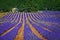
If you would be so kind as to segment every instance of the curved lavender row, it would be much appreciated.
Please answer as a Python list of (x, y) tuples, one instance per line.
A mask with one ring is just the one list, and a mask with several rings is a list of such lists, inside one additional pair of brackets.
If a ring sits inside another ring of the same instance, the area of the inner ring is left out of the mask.
[(16, 36), (18, 32), (18, 31), (20, 28), (22, 24), (20, 24), (8, 33), (5, 35), (0, 37), (0, 40), (14, 40), (14, 39)]
[[(9, 21), (11, 22), (6, 22), (2, 23), (2, 25), (0, 25), (1, 29), (0, 27), (0, 34), (1, 34), (5, 31), (17, 24), (17, 22), (14, 22), (17, 18), (18, 16), (17, 14), (17, 17), (15, 13), (16, 18), (15, 19), (15, 20), (14, 19), (12, 23), (11, 24), (12, 19), (11, 21), (10, 20), (7, 21)], [(13, 15), (13, 16), (14, 16), (15, 15)]]
[[(13, 26), (13, 23), (12, 26), (10, 27), (10, 29), (7, 30), (7, 31), (10, 30), (12, 27), (13, 29), (12, 30), (3, 36), (0, 36), (0, 40), (13, 40), (17, 34), (18, 30), (20, 29), (22, 23), (20, 23), (18, 24), (18, 22), (20, 21), (20, 14), (18, 14), (18, 15), (16, 14), (17, 16), (16, 20), (14, 21), (14, 23), (15, 23), (15, 21), (16, 21), (16, 24), (14, 24), (14, 26)], [(13, 27), (15, 27), (14, 29)], [(12, 33), (13, 35), (11, 35)], [(17, 21), (16, 20), (17, 20)], [(7, 25), (8, 25), (8, 24)], [(18, 24), (18, 25), (17, 24)], [(17, 26), (16, 26), (17, 25)], [(9, 27), (9, 26), (8, 26)], [(15, 26), (16, 26), (16, 27)], [(7, 38), (7, 39), (6, 39)]]
[(24, 40), (42, 40), (40, 39), (35, 35), (34, 34), (29, 27), (27, 23), (25, 26), (24, 35)]
[[(59, 33), (60, 33), (60, 28), (59, 27), (60, 25), (59, 24), (60, 22), (59, 22), (60, 18), (56, 17), (56, 20), (55, 19), (51, 17), (51, 18), (50, 18), (50, 16), (48, 16), (49, 13), (48, 14), (42, 13), (42, 14), (40, 14), (40, 15), (38, 14), (39, 15), (39, 19), (38, 18), (36, 19), (36, 18), (34, 18), (34, 16), (36, 17), (36, 14), (35, 15), (34, 14), (32, 15), (31, 13), (29, 17), (31, 18), (29, 19), (31, 24), (36, 28), (43, 36), (46, 37), (48, 40), (57, 40), (60, 39), (60, 34)], [(48, 17), (44, 17), (44, 15), (48, 16)], [(44, 18), (41, 21), (40, 18)], [(40, 15), (43, 16), (43, 17), (40, 17)], [(52, 31), (52, 32), (49, 32), (49, 31)], [(45, 21), (47, 19), (47, 21)], [(48, 31), (47, 29), (49, 29)], [(54, 36), (52, 36), (53, 34)], [(44, 15), (41, 15), (44, 14)], [(53, 14), (50, 14), (53, 15)], [(31, 21), (31, 20), (33, 20)], [(55, 21), (53, 22), (53, 21)], [(48, 23), (46, 24), (46, 23)], [(55, 15), (56, 15), (56, 14)], [(59, 14), (60, 15), (60, 14)], [(34, 15), (34, 16), (33, 15)], [(57, 19), (58, 18), (58, 19)], [(31, 19), (31, 20), (30, 20)], [(37, 19), (38, 19), (38, 20)], [(51, 20), (50, 19), (51, 19)], [(50, 21), (49, 20), (50, 20)], [(39, 22), (38, 22), (39, 21)], [(52, 21), (52, 22), (51, 21)], [(49, 24), (50, 23), (50, 24)], [(38, 24), (39, 24), (39, 25)], [(57, 36), (57, 37), (56, 37)]]
[[(7, 15), (2, 18), (2, 20), (6, 21), (5, 22), (9, 22), (15, 18), (12, 18), (16, 16), (16, 14), (11, 14), (11, 13)], [(9, 20), (10, 21), (8, 21), (8, 20)]]

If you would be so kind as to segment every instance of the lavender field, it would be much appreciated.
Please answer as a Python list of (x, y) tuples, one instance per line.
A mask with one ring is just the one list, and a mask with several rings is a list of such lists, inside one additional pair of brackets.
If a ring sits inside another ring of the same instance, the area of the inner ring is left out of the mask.
[(0, 19), (0, 40), (60, 40), (60, 11), (43, 11), (39, 12), (20, 12), (12, 13), (8, 12), (6, 15), (1, 18)]

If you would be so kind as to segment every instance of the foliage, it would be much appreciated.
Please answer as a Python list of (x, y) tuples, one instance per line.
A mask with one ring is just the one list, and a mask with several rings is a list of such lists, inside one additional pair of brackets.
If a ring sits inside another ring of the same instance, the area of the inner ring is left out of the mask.
[(17, 7), (19, 10), (20, 11), (32, 11), (45, 10), (60, 10), (60, 0), (0, 0), (0, 11), (3, 11), (1, 10), (5, 11), (9, 11), (13, 8)]

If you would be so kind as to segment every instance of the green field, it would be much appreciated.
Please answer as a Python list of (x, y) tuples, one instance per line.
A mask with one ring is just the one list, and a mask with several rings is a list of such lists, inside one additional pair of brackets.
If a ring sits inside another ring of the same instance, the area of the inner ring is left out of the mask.
[(9, 11), (13, 8), (16, 7), (20, 10), (18, 11), (32, 11), (45, 10), (60, 10), (60, 0), (0, 0), (0, 11)]

